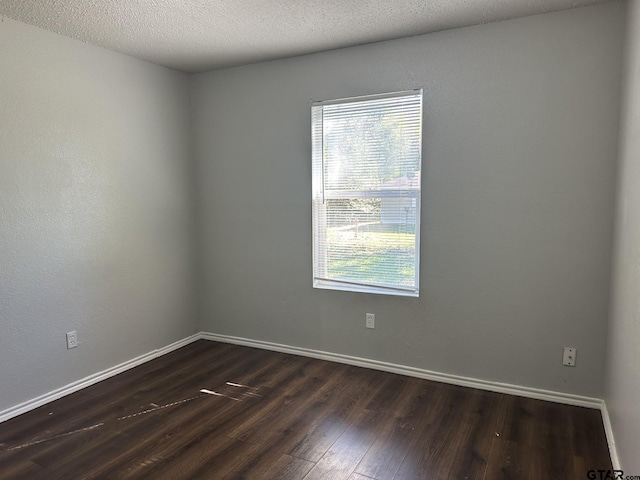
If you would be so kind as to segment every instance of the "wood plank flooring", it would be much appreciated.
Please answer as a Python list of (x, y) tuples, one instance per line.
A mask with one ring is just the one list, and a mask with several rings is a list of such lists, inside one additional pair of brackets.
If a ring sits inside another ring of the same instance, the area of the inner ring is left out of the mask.
[(586, 479), (589, 469), (612, 469), (599, 411), (449, 385), (308, 358), (201, 340), (112, 378), (0, 424), (0, 479), (221, 479), (336, 480), (475, 479), (498, 480)]

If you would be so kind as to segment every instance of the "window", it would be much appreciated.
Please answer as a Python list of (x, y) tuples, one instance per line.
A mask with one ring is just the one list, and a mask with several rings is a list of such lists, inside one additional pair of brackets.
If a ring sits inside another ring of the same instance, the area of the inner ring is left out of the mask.
[(419, 291), (419, 252), (421, 168), (422, 90), (312, 103), (313, 219), (314, 252), (313, 257), (314, 287), (320, 288), (418, 297)]

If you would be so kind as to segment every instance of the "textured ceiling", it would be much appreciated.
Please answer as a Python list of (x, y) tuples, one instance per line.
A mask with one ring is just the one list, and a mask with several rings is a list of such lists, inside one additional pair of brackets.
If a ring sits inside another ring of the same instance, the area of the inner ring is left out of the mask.
[(279, 58), (425, 33), (605, 2), (605, 0), (314, 0), (0, 0), (0, 15), (142, 59), (186, 72), (200, 72), (222, 67)]

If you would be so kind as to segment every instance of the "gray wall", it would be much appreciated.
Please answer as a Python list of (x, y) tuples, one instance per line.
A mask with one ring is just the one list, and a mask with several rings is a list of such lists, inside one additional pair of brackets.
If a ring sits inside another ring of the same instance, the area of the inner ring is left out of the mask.
[[(614, 3), (195, 75), (192, 88), (203, 249), (203, 330), (364, 357), (472, 377), (592, 396), (602, 396), (607, 323), (619, 104), (625, 4)], [(312, 289), (310, 118), (310, 101), (409, 89), (425, 87), (421, 297), (414, 299)], [(562, 346), (578, 347), (578, 367), (561, 366)], [(376, 330), (364, 329), (365, 312), (376, 313)]]
[[(601, 397), (603, 388), (616, 148), (625, 3), (614, 3), (209, 73), (191, 77), (2, 18), (0, 25), (0, 411), (201, 330), (349, 354), (467, 376)], [(404, 89), (425, 87), (425, 146), (422, 238), (421, 299), (411, 299), (311, 289), (310, 101)], [(607, 396), (619, 441), (634, 445), (639, 433), (629, 398), (639, 389), (625, 380), (638, 364), (637, 336), (629, 316), (633, 308), (633, 272), (623, 261), (632, 247), (634, 223), (620, 222)], [(559, 365), (563, 345), (579, 347), (577, 369)], [(631, 173), (622, 175), (621, 214), (633, 194)], [(622, 171), (632, 172), (634, 143), (627, 137)], [(67, 352), (63, 333), (77, 329), (81, 347)], [(197, 172), (193, 173), (189, 84), (191, 88)], [(377, 313), (377, 329), (364, 329), (364, 312)], [(637, 108), (627, 111), (626, 132), (633, 127)], [(200, 289), (204, 307), (199, 325), (197, 303)]]
[[(2, 18), (0, 27), (0, 411), (187, 336), (197, 331), (194, 310), (194, 233), (188, 76)], [(66, 351), (65, 331), (78, 330), (80, 348)]]
[(630, 2), (626, 64), (624, 104), (622, 112), (616, 232), (612, 286), (612, 299), (605, 398), (611, 420), (620, 461), (625, 473), (640, 472), (640, 458), (638, 454), (640, 447), (640, 373), (640, 2)]

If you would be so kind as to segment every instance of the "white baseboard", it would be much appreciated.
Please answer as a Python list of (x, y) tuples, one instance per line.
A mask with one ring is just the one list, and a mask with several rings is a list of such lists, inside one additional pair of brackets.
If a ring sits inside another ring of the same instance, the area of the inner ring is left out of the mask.
[(496, 382), (454, 375), (407, 366), (347, 355), (262, 341), (238, 337), (201, 332), (200, 338), (221, 342), (247, 346), (336, 362), (425, 379), (444, 383), (530, 398), (583, 407), (601, 409), (604, 403), (602, 399), (571, 394)]
[(601, 409), (604, 428), (609, 448), (610, 455), (613, 467), (616, 470), (622, 470), (617, 453), (614, 436), (608, 410), (604, 401), (603, 401)]
[(231, 336), (200, 332), (200, 338), (209, 340), (246, 346), (309, 357), (399, 374), (461, 386), (530, 398), (577, 406), (597, 409), (601, 411), (605, 432), (612, 463), (614, 469), (621, 470), (614, 439), (613, 432), (606, 404), (602, 399), (509, 384), (489, 381), (454, 375), (380, 361), (317, 350)]
[(200, 334), (195, 334), (161, 348), (152, 351), (132, 359), (110, 368), (84, 378), (60, 388), (27, 401), (0, 412), (0, 422), (5, 421), (55, 400), (111, 377), (177, 349), (202, 338)]
[(605, 432), (614, 469), (620, 469), (612, 428), (606, 404), (602, 399), (527, 387), (454, 375), (407, 366), (347, 355), (269, 342), (205, 332), (201, 332), (178, 341), (72, 383), (60, 388), (0, 412), (0, 423), (106, 379), (201, 339), (246, 346), (330, 361), (420, 378), (466, 387), (571, 405), (597, 409), (601, 410)]

